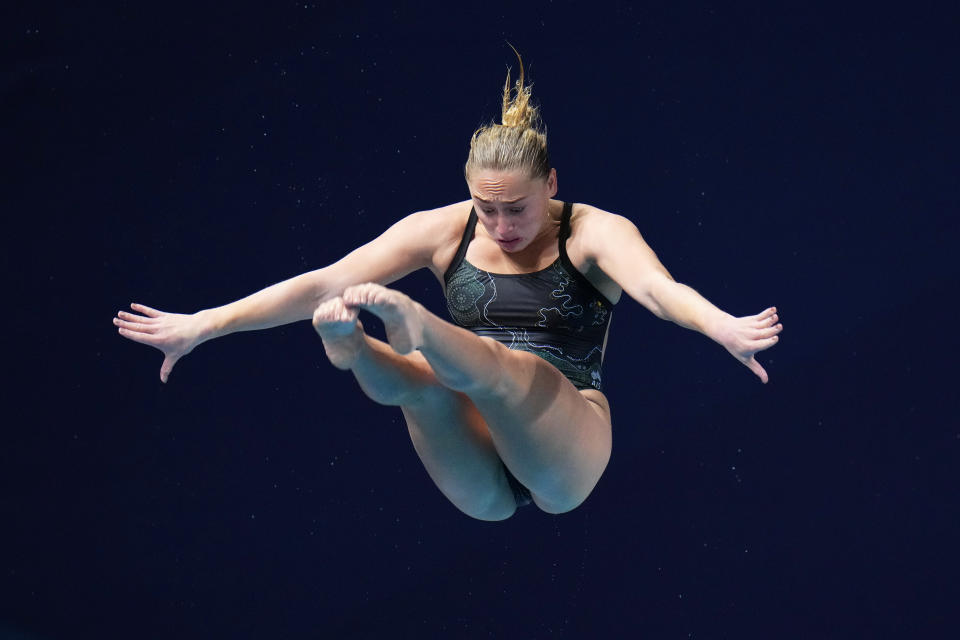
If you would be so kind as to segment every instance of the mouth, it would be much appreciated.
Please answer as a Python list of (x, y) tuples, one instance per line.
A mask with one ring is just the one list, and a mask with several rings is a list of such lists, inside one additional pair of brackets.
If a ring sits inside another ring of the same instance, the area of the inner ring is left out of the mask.
[(520, 238), (514, 238), (512, 239), (498, 239), (497, 242), (501, 247), (510, 248), (520, 241)]

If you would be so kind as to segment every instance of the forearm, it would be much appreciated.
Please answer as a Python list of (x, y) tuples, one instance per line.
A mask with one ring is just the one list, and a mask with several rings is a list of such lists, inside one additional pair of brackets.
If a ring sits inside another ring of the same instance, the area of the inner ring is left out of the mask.
[(323, 283), (322, 270), (315, 270), (275, 284), (235, 302), (218, 307), (197, 312), (197, 317), (203, 324), (202, 341), (208, 340), (236, 332), (269, 328), (311, 318), (314, 310), (325, 296), (327, 287)]
[(650, 297), (653, 303), (651, 310), (660, 318), (672, 321), (686, 328), (698, 331), (716, 341), (721, 342), (721, 332), (726, 320), (732, 317), (711, 303), (692, 288), (684, 284), (676, 282), (671, 279), (664, 279), (653, 286), (650, 291)]

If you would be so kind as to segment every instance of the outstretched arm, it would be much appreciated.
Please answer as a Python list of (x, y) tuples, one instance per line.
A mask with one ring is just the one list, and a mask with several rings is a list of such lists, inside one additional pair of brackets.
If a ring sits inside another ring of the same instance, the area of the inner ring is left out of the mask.
[(756, 359), (755, 354), (774, 346), (778, 341), (778, 335), (782, 329), (774, 306), (754, 316), (735, 317), (719, 309), (690, 287), (674, 280), (667, 275), (652, 277), (649, 283), (651, 289), (645, 294), (652, 303), (649, 308), (660, 317), (674, 322), (687, 328), (697, 330), (720, 344), (732, 355), (752, 371), (766, 384), (769, 378), (765, 369)]
[(689, 286), (676, 282), (644, 240), (634, 224), (623, 217), (595, 210), (589, 235), (595, 261), (602, 271), (611, 277), (633, 298), (659, 317), (700, 332), (722, 345), (732, 355), (757, 375), (766, 384), (769, 378), (765, 370), (756, 359), (755, 354), (776, 345), (781, 328), (775, 308), (771, 307), (756, 315), (737, 318), (719, 309)]
[(165, 354), (159, 377), (165, 383), (177, 361), (205, 341), (235, 332), (268, 328), (311, 318), (314, 310), (323, 300), (339, 294), (345, 287), (365, 282), (390, 283), (419, 268), (429, 265), (441, 238), (444, 216), (429, 212), (419, 212), (406, 217), (371, 242), (355, 250), (339, 261), (327, 267), (306, 273), (273, 285), (233, 303), (187, 315), (164, 312), (137, 303), (130, 305), (135, 313), (120, 311), (114, 321), (121, 336), (157, 348)]
[(278, 283), (233, 303), (187, 315), (159, 311), (138, 303), (130, 304), (135, 313), (119, 311), (113, 322), (121, 335), (131, 340), (157, 348), (165, 355), (160, 374), (161, 381), (166, 383), (176, 362), (204, 342), (233, 332), (273, 327), (311, 317), (313, 310), (325, 296), (328, 289), (322, 268)]

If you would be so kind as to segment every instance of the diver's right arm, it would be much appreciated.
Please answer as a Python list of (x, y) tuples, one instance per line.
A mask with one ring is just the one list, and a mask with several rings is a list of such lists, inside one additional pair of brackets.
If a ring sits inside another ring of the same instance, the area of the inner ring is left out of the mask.
[(235, 302), (219, 307), (203, 310), (193, 314), (177, 314), (160, 311), (138, 304), (130, 305), (137, 314), (120, 311), (114, 321), (120, 334), (128, 339), (155, 347), (163, 352), (164, 358), (160, 373), (161, 381), (166, 382), (175, 363), (203, 342), (235, 332), (268, 328), (311, 318), (314, 310), (323, 300), (340, 294), (346, 287), (366, 282), (390, 283), (417, 269), (433, 264), (435, 255), (449, 234), (449, 212), (441, 210), (414, 213), (396, 223), (374, 240), (360, 247), (330, 266), (305, 273), (273, 285)]
[(120, 311), (114, 321), (120, 334), (128, 339), (155, 347), (163, 352), (164, 358), (160, 373), (161, 381), (166, 382), (173, 367), (178, 360), (206, 341), (235, 332), (273, 327), (311, 317), (312, 311), (326, 291), (324, 269), (318, 269), (273, 285), (233, 303), (191, 314), (180, 314), (164, 312), (136, 303), (130, 307), (141, 315)]
[(269, 328), (311, 318), (314, 309), (325, 296), (329, 289), (325, 269), (317, 269), (275, 284), (235, 302), (219, 307), (197, 312), (201, 342), (236, 332)]

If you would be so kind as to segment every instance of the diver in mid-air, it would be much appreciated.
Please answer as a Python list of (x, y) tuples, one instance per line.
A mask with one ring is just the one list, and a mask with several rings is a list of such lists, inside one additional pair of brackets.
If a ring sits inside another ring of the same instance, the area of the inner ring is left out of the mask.
[[(568, 512), (582, 503), (597, 483), (611, 455), (611, 408), (601, 389), (601, 368), (613, 306), (624, 292), (659, 317), (700, 332), (716, 341), (766, 383), (769, 377), (754, 355), (775, 345), (782, 329), (775, 307), (741, 319), (721, 311), (691, 288), (674, 280), (630, 220), (589, 205), (556, 200), (557, 172), (549, 163), (546, 140), (521, 64), (520, 76), (512, 90), (508, 71), (501, 122), (475, 131), (464, 172), (471, 199), (433, 210), (413, 213), (335, 263), (279, 283), (233, 303), (187, 315), (165, 313), (136, 303), (113, 319), (123, 337), (161, 349), (165, 356), (160, 375), (165, 383), (177, 361), (205, 341), (235, 332), (272, 327), (311, 318), (332, 365), (352, 372), (363, 391), (375, 402), (400, 407), (419, 457), (439, 489), (460, 511), (480, 520), (503, 520), (529, 502), (550, 513)], [(440, 318), (404, 294), (384, 286), (421, 267), (430, 269), (443, 285), (453, 324)], [(387, 343), (366, 335), (357, 316), (364, 309), (384, 321)]]

